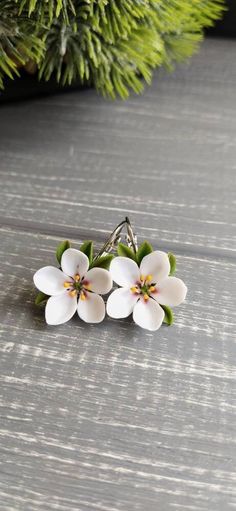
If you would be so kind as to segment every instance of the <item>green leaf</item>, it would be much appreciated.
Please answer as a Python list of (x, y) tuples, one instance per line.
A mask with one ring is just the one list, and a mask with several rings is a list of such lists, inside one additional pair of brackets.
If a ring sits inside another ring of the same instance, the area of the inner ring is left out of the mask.
[(122, 243), (119, 243), (117, 247), (117, 253), (118, 255), (123, 257), (127, 257), (136, 261), (136, 256), (133, 250), (126, 245)]
[(91, 266), (92, 268), (94, 267), (98, 267), (103, 268), (108, 270), (111, 262), (114, 257), (114, 255), (112, 254), (108, 254), (100, 257), (94, 261), (93, 262)]
[(40, 291), (37, 295), (35, 299), (35, 304), (38, 305), (44, 304), (48, 299), (50, 297), (44, 293)]
[(176, 260), (175, 256), (171, 253), (168, 253), (168, 256), (170, 264), (170, 272), (169, 274), (170, 276), (174, 275), (174, 274), (176, 270)]
[(80, 252), (81, 251), (85, 254), (86, 254), (89, 260), (90, 264), (92, 263), (93, 259), (93, 241), (87, 240), (89, 241), (85, 241), (80, 248)]
[(67, 240), (62, 242), (58, 245), (58, 246), (56, 250), (56, 257), (59, 263), (60, 265), (61, 263), (61, 259), (64, 252), (66, 250), (71, 246), (70, 242)]
[(138, 264), (140, 265), (141, 262), (144, 257), (153, 251), (152, 245), (149, 242), (145, 241), (140, 245), (140, 246), (137, 252), (136, 257)]
[(163, 322), (169, 325), (169, 326), (173, 324), (174, 320), (174, 315), (171, 308), (167, 306), (163, 305), (161, 305), (165, 313), (165, 316)]

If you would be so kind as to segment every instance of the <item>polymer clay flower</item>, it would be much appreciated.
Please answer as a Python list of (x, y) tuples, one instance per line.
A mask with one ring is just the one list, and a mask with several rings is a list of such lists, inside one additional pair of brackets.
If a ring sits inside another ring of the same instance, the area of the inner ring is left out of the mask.
[(52, 266), (47, 266), (42, 268), (35, 273), (33, 278), (35, 286), (46, 295), (48, 299), (46, 304), (45, 313), (46, 322), (50, 325), (58, 325), (66, 322), (72, 318), (76, 311), (82, 320), (89, 323), (99, 323), (104, 319), (105, 313), (105, 304), (103, 299), (100, 295), (108, 293), (112, 287), (112, 280), (111, 275), (108, 270), (100, 267), (94, 267), (89, 269), (90, 264), (89, 257), (82, 251), (72, 248), (67, 248), (60, 257), (60, 269)]
[(109, 297), (107, 303), (107, 312), (110, 317), (115, 318), (127, 318), (132, 312), (135, 323), (141, 327), (153, 331), (157, 330), (161, 325), (167, 314), (172, 314), (170, 307), (180, 305), (184, 300), (187, 292), (187, 288), (182, 280), (170, 275), (171, 268), (169, 255), (160, 251), (152, 251), (141, 259), (140, 268), (133, 258), (119, 256), (112, 260), (110, 267), (110, 272), (113, 280), (121, 287), (112, 292)]

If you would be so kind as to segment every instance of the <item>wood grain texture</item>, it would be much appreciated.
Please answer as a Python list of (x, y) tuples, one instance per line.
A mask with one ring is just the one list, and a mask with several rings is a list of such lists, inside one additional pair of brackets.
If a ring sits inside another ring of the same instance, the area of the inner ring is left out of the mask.
[(161, 240), (166, 245), (173, 244), (177, 249), (183, 247), (195, 253), (197, 246), (200, 250), (219, 251), (227, 254), (236, 250), (235, 231), (235, 190), (232, 184), (235, 179), (236, 112), (235, 93), (236, 72), (235, 67), (235, 41), (220, 42), (208, 41), (200, 55), (194, 58), (190, 67), (181, 67), (174, 75), (157, 74), (150, 89), (141, 97), (133, 97), (127, 102), (109, 102), (97, 97), (95, 92), (91, 90), (52, 97), (2, 108), (0, 132), (3, 186), (1, 190), (0, 213), (9, 223), (22, 220), (23, 225), (37, 220), (41, 229), (47, 225), (60, 234), (62, 226), (67, 231), (76, 228), (78, 233), (86, 237), (90, 229), (94, 233), (112, 229), (114, 224), (128, 212), (138, 227), (140, 236)]
[[(236, 76), (235, 59), (236, 41), (207, 41), (189, 67), (181, 67), (172, 75), (157, 74), (151, 87), (141, 98), (132, 97), (128, 102), (105, 102), (91, 90), (6, 106), (1, 109), (0, 142), (1, 208), (0, 267), (1, 292), (0, 363), (0, 511), (186, 511), (231, 511), (236, 508), (235, 387), (236, 266), (235, 257), (235, 94)], [(69, 236), (78, 248), (81, 240), (93, 236), (98, 249), (106, 235), (128, 212), (142, 241), (147, 236), (156, 248), (175, 251), (178, 262), (178, 275), (186, 281), (189, 289), (186, 303), (176, 309), (176, 322), (172, 328), (165, 327), (153, 334), (139, 329), (129, 319), (120, 321), (108, 319), (101, 325), (85, 325), (76, 317), (66, 325), (51, 327), (45, 326), (43, 309), (34, 307), (33, 273), (42, 265), (54, 264), (54, 251), (59, 240)]]

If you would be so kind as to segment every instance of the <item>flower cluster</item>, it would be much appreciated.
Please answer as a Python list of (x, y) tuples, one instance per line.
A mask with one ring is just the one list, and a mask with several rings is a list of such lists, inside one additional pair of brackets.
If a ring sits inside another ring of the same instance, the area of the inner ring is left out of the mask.
[[(100, 323), (104, 319), (106, 311), (111, 318), (125, 318), (132, 314), (134, 322), (141, 327), (153, 331), (157, 330), (165, 320), (170, 325), (173, 319), (170, 307), (177, 306), (183, 302), (186, 296), (187, 288), (182, 280), (173, 276), (175, 261), (174, 256), (160, 251), (152, 251), (149, 244), (141, 246), (137, 254), (127, 252), (127, 246), (124, 255), (103, 257), (100, 261), (93, 260), (92, 247), (91, 242), (85, 242), (80, 251), (63, 244), (64, 249), (59, 247), (58, 256), (60, 267), (46, 266), (37, 271), (34, 276), (34, 283), (40, 292), (37, 302), (46, 301), (45, 315), (46, 321), (49, 325), (58, 325), (68, 321), (76, 312), (83, 321), (90, 323)], [(119, 287), (109, 295), (106, 307), (102, 296), (110, 292), (114, 281)], [(100, 266), (108, 266), (110, 270), (106, 268)], [(148, 250), (143, 249), (148, 246)], [(118, 250), (118, 254), (123, 252)]]

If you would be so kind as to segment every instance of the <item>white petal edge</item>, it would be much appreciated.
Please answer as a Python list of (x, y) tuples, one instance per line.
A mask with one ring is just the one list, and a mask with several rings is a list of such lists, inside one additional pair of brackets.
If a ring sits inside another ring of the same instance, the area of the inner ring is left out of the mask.
[(155, 331), (159, 329), (163, 321), (165, 315), (164, 311), (158, 303), (151, 298), (145, 302), (143, 299), (140, 299), (134, 308), (133, 315), (133, 319), (136, 324), (142, 328), (152, 331)]
[(130, 291), (130, 288), (119, 288), (112, 292), (108, 298), (107, 303), (107, 313), (110, 317), (118, 319), (128, 317), (132, 312), (137, 301), (139, 297)]
[(110, 267), (110, 271), (113, 281), (117, 283), (120, 287), (126, 287), (134, 285), (140, 278), (140, 271), (136, 262), (129, 258), (119, 256), (112, 260)]
[(47, 266), (40, 269), (34, 274), (33, 279), (35, 285), (37, 289), (46, 294), (51, 296), (55, 296), (60, 294), (64, 292), (65, 290), (64, 286), (64, 282), (69, 280), (67, 275), (57, 268), (51, 266)]
[(174, 277), (168, 277), (160, 282), (157, 286), (157, 293), (153, 294), (153, 298), (159, 303), (163, 305), (172, 306), (177, 306), (181, 304), (185, 299), (187, 292), (187, 287), (181, 279)]
[(69, 248), (62, 254), (61, 263), (61, 267), (63, 272), (72, 277), (76, 274), (79, 274), (81, 278), (82, 277), (83, 277), (88, 270), (89, 266), (89, 260), (87, 256), (82, 252), (76, 249), (70, 248)]
[(160, 251), (153, 251), (142, 259), (140, 267), (141, 274), (145, 276), (149, 275), (153, 275), (153, 282), (157, 282), (164, 279), (169, 275), (170, 269), (170, 265), (168, 255), (167, 253)]
[(79, 299), (78, 306), (78, 314), (80, 318), (84, 321), (88, 323), (98, 323), (102, 322), (105, 316), (105, 305), (104, 301), (101, 296), (95, 293), (88, 292), (85, 300)]
[(71, 297), (67, 291), (64, 291), (64, 293), (60, 295), (50, 297), (46, 304), (45, 313), (45, 317), (47, 324), (52, 325), (58, 325), (66, 322), (70, 320), (75, 313), (77, 308), (77, 297)]
[(108, 270), (101, 268), (93, 268), (87, 272), (85, 276), (85, 281), (89, 281), (88, 282), (91, 287), (89, 288), (94, 292), (100, 294), (105, 294), (109, 292), (111, 290), (112, 286), (112, 279), (111, 275)]

